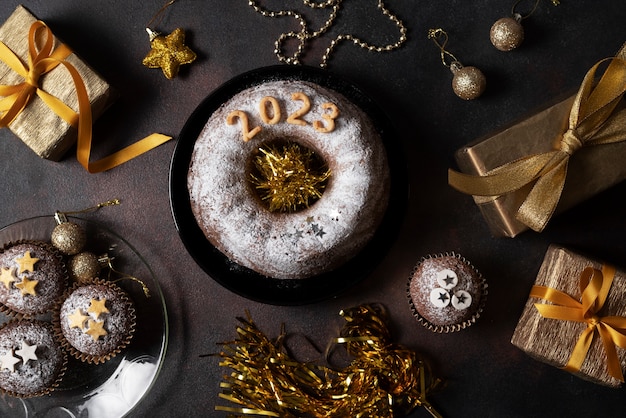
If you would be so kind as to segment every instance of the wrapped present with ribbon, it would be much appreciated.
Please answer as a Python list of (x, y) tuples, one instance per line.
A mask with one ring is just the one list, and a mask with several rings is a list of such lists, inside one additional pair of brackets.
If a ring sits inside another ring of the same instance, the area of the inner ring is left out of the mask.
[[(598, 62), (587, 73), (576, 95), (560, 102), (494, 135), (458, 150), (455, 157), (461, 172), (449, 169), (448, 183), (457, 190), (473, 196), (492, 232), (495, 237), (513, 237), (529, 228), (539, 232), (544, 229), (553, 214), (561, 212), (626, 179), (626, 113), (623, 96), (626, 91), (626, 44), (615, 57)], [(596, 73), (606, 66), (603, 76), (596, 82)]]
[(527, 302), (514, 332), (511, 342), (532, 357), (551, 365), (561, 368), (589, 381), (611, 387), (619, 387), (624, 381), (623, 371), (626, 367), (626, 301), (623, 296), (626, 291), (626, 273), (612, 266), (586, 257), (559, 246), (551, 245), (548, 249)]
[(57, 39), (45, 23), (36, 19), (24, 6), (19, 6), (0, 28), (0, 127), (7, 127), (38, 155), (49, 160), (58, 161), (70, 147), (77, 143), (77, 159), (86, 170), (93, 173), (107, 170), (125, 162), (172, 138), (161, 134), (153, 134), (98, 161), (90, 161), (92, 133), (92, 123), (110, 104), (112, 97), (110, 85), (104, 80), (66, 46)]
[(0, 108), (3, 113), (0, 123), (2, 127), (7, 127), (37, 154), (43, 158), (58, 161), (77, 140), (77, 130), (72, 126), (77, 124), (77, 114), (79, 110), (78, 97), (73, 77), (77, 76), (81, 79), (87, 93), (93, 119), (100, 115), (111, 102), (112, 96), (109, 84), (55, 37), (42, 22), (38, 23), (37, 19), (23, 6), (19, 6), (0, 28), (0, 95), (4, 96)]

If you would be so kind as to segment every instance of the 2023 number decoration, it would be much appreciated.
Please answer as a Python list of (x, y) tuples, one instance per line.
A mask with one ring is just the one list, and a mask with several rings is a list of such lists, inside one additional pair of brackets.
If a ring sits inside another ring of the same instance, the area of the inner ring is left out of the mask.
[[(279, 103), (276, 98), (269, 96), (264, 96), (259, 102), (259, 115), (264, 123), (271, 125), (279, 123), (283, 118)], [(332, 132), (335, 128), (335, 121), (340, 114), (338, 107), (334, 103), (326, 102), (320, 105), (322, 109), (322, 120), (317, 120), (313, 121), (312, 126), (317, 132), (326, 133)], [(241, 128), (243, 141), (247, 142), (262, 131), (262, 126), (251, 127), (248, 115), (245, 111), (239, 110), (233, 110), (227, 115), (226, 122), (230, 125), (234, 125), (239, 120)], [(310, 125), (302, 118), (311, 111), (311, 102), (308, 96), (302, 92), (295, 92), (290, 96), (293, 101), (303, 102), (297, 110), (287, 115), (286, 123), (302, 126)]]

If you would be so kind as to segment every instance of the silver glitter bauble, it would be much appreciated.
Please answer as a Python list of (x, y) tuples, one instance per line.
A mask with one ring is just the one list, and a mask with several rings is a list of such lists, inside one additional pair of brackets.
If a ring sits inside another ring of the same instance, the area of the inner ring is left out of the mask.
[(452, 87), (455, 94), (459, 97), (465, 100), (470, 100), (478, 98), (484, 91), (486, 87), (486, 79), (482, 72), (477, 68), (472, 66), (465, 67), (455, 62), (450, 68), (454, 75), (452, 82)]
[(76, 281), (81, 282), (97, 278), (101, 270), (101, 265), (98, 257), (94, 254), (90, 252), (82, 252), (73, 256), (68, 263), (71, 277)]
[(54, 246), (66, 255), (73, 255), (79, 253), (84, 247), (86, 243), (86, 233), (82, 227), (72, 222), (64, 222), (57, 225), (53, 230), (51, 236), (51, 241)]
[(492, 44), (500, 51), (510, 51), (520, 46), (524, 39), (524, 29), (520, 22), (521, 18), (511, 17), (506, 17), (500, 19), (494, 23), (490, 31), (490, 39)]

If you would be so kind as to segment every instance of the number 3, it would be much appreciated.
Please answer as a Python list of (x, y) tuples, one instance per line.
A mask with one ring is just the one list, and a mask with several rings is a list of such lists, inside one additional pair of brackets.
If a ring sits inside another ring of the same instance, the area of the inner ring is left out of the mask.
[(339, 110), (335, 104), (331, 103), (325, 103), (320, 106), (325, 110), (330, 109), (330, 113), (323, 113), (322, 118), (326, 121), (326, 125), (324, 125), (324, 122), (318, 120), (314, 121), (313, 125), (314, 129), (321, 133), (325, 133), (332, 132), (335, 127), (335, 120), (339, 115)]

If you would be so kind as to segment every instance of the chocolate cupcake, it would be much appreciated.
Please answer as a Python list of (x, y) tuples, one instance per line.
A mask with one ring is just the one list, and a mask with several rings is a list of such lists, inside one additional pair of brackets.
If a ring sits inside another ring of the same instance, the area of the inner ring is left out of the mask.
[(57, 387), (65, 371), (67, 356), (56, 338), (51, 324), (35, 320), (13, 320), (4, 324), (0, 330), (0, 391), (9, 395), (22, 398), (40, 396), (49, 393)]
[(446, 253), (423, 258), (417, 265), (409, 281), (408, 292), (409, 303), (414, 314), (420, 323), (435, 332), (444, 333), (457, 331), (466, 328), (474, 323), (478, 318), (483, 310), (487, 294), (487, 283), (481, 274), (463, 257), (454, 253)]
[(132, 302), (124, 291), (113, 283), (101, 280), (95, 280), (89, 283), (78, 285), (73, 288), (63, 302), (54, 317), (55, 327), (64, 340), (64, 346), (73, 356), (82, 361), (96, 364), (105, 362), (117, 354), (129, 344), (135, 329), (135, 310)]
[(52, 309), (66, 290), (68, 283), (68, 273), (61, 254), (53, 247), (45, 242), (37, 241), (19, 241), (5, 245), (0, 255), (0, 303), (2, 312), (15, 316), (30, 316), (47, 312)]

